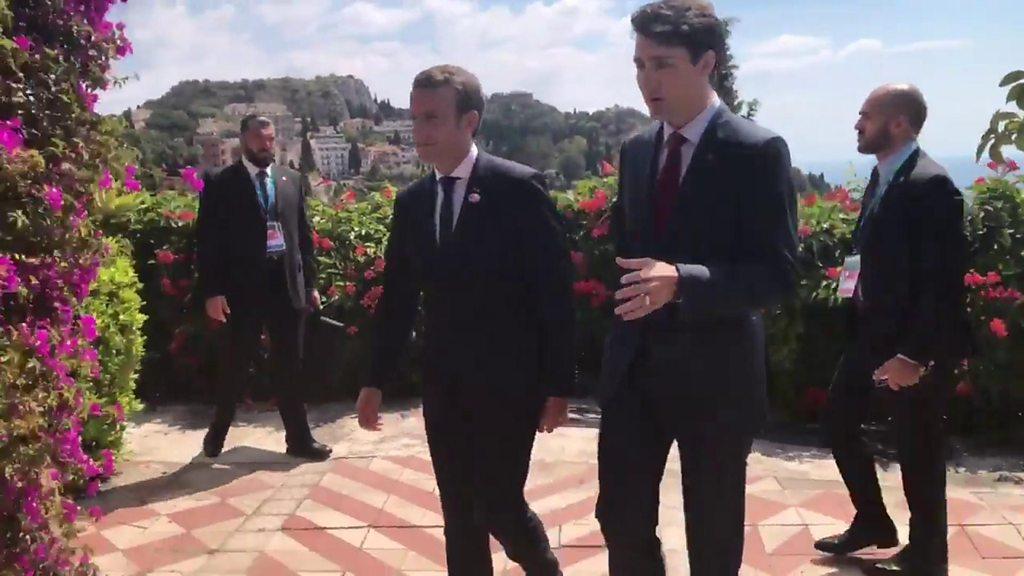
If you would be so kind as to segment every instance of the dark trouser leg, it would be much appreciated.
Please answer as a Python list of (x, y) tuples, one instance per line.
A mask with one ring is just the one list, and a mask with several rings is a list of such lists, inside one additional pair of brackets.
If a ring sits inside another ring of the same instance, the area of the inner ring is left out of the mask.
[(874, 368), (857, 346), (853, 345), (849, 348), (841, 361), (829, 392), (828, 405), (824, 419), (824, 428), (836, 462), (857, 513), (854, 522), (858, 525), (890, 527), (892, 523), (883, 502), (873, 456), (864, 440), (861, 428), (867, 417), (874, 385), (872, 375)]
[(474, 433), (471, 439), (474, 450), (474, 487), (477, 510), (489, 531), (502, 545), (508, 558), (520, 565), (528, 576), (557, 576), (561, 574), (558, 562), (552, 551), (543, 524), (527, 503), (524, 494), (536, 432), (542, 406), (539, 400), (522, 402), (517, 399), (499, 406), (485, 403), (490, 408), (474, 410)]
[(911, 514), (910, 527), (910, 543), (915, 558), (930, 563), (946, 563), (948, 559), (945, 451), (946, 437), (943, 420), (953, 383), (953, 371), (949, 369), (938, 369), (926, 376), (915, 387), (892, 394), (894, 403), (898, 451), (904, 489)]
[(225, 329), (223, 345), (224, 354), (221, 362), (216, 393), (216, 408), (210, 428), (212, 434), (222, 441), (235, 417), (237, 401), (258, 352), (262, 330), (262, 319), (257, 315), (239, 310), (229, 321)]
[(655, 532), (658, 524), (659, 491), (667, 458), (673, 439), (660, 428), (655, 415), (656, 411), (644, 394), (634, 390), (623, 390), (603, 405), (599, 442), (599, 496), (597, 506), (597, 515), (609, 552), (609, 570), (611, 576), (665, 576), (665, 566), (660, 540)]
[(440, 496), (443, 516), (448, 576), (491, 576), (493, 571), (488, 530), (477, 510), (473, 488), (475, 477), (473, 470), (474, 452), (470, 414), (458, 400), (452, 387), (443, 390), (441, 386), (428, 384), (424, 390), (423, 408), (427, 439)]
[(679, 437), (684, 505), (690, 574), (694, 576), (736, 576), (742, 563), (744, 536), (746, 465), (753, 438), (733, 423), (701, 423), (691, 426), (685, 426)]
[(305, 314), (293, 307), (285, 294), (278, 294), (270, 304), (271, 308), (266, 321), (271, 343), (270, 367), (272, 386), (277, 398), (278, 409), (286, 431), (286, 444), (291, 447), (310, 444), (313, 440), (310, 430), (305, 406), (303, 402), (305, 383), (301, 381), (301, 351)]

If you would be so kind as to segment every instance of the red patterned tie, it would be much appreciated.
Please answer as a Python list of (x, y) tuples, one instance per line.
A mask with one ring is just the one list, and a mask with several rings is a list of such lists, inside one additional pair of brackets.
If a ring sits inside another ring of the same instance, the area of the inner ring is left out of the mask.
[(669, 136), (665, 145), (667, 152), (666, 159), (657, 179), (654, 207), (654, 220), (655, 232), (659, 238), (664, 238), (675, 207), (682, 179), (682, 157), (681, 150), (687, 139), (678, 132), (673, 132)]

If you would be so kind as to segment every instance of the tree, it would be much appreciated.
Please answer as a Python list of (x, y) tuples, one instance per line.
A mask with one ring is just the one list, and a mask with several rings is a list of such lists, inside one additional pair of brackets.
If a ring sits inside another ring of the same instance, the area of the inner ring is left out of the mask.
[(320, 133), (320, 127), (316, 118), (315, 115), (310, 118), (310, 122), (309, 126), (310, 130), (314, 133)]
[(353, 140), (349, 155), (349, 172), (355, 175), (359, 175), (361, 172), (362, 162), (361, 155), (361, 151), (358, 143)]
[(310, 140), (307, 138), (303, 138), (301, 143), (300, 162), (299, 166), (301, 174), (306, 174), (317, 169), (317, 167)]
[(719, 56), (720, 60), (713, 80), (713, 84), (720, 98), (733, 112), (749, 119), (753, 119), (759, 108), (760, 104), (758, 100), (745, 101), (740, 99), (739, 93), (735, 85), (737, 65), (728, 42), (732, 32), (732, 26), (739, 21), (734, 18), (729, 18), (722, 21), (725, 28), (726, 45), (724, 52)]
[(998, 111), (992, 116), (989, 128), (983, 135), (976, 154), (976, 159), (980, 160), (987, 150), (989, 156), (993, 161), (1002, 164), (1005, 160), (1001, 149), (1013, 145), (1017, 150), (1024, 151), (1024, 70), (1016, 70), (1006, 75), (1000, 83), (1000, 87), (1008, 88), (1006, 100), (1007, 104), (1013, 103), (1019, 112), (1004, 110)]
[(569, 152), (559, 156), (557, 163), (558, 169), (568, 185), (582, 178), (585, 173), (585, 161), (584, 156), (576, 152)]
[(149, 130), (162, 132), (176, 138), (184, 138), (189, 137), (194, 133), (199, 124), (185, 112), (181, 110), (155, 110), (147, 120), (146, 125)]

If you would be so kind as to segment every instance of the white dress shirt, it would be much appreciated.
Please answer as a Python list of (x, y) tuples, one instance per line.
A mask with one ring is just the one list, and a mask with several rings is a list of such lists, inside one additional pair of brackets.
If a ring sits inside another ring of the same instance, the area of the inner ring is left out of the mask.
[(451, 174), (445, 175), (435, 169), (436, 182), (436, 199), (434, 217), (436, 239), (440, 242), (440, 216), (444, 193), (440, 178), (450, 176), (458, 179), (455, 183), (453, 198), (453, 216), (452, 225), (454, 230), (459, 217), (471, 174), (479, 153), (477, 146), (473, 143), (467, 156)]
[(686, 140), (681, 149), (682, 161), (681, 182), (686, 173), (697, 146), (711, 120), (721, 104), (720, 98), (715, 94), (712, 103), (689, 123), (679, 130), (675, 130), (667, 123), (663, 122), (663, 143), (661, 147), (658, 169), (659, 175), (666, 162), (668, 153), (668, 139), (674, 131), (680, 133)]

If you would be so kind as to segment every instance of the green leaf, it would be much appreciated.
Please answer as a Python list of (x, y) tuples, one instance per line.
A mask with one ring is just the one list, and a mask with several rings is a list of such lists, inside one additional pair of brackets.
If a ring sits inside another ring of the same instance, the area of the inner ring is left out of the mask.
[(1005, 87), (1018, 82), (1024, 80), (1024, 70), (1016, 70), (1006, 75), (1001, 81), (999, 85), (1001, 87)]
[(1013, 86), (1009, 91), (1006, 99), (1006, 103), (1014, 102), (1024, 97), (1024, 83)]

